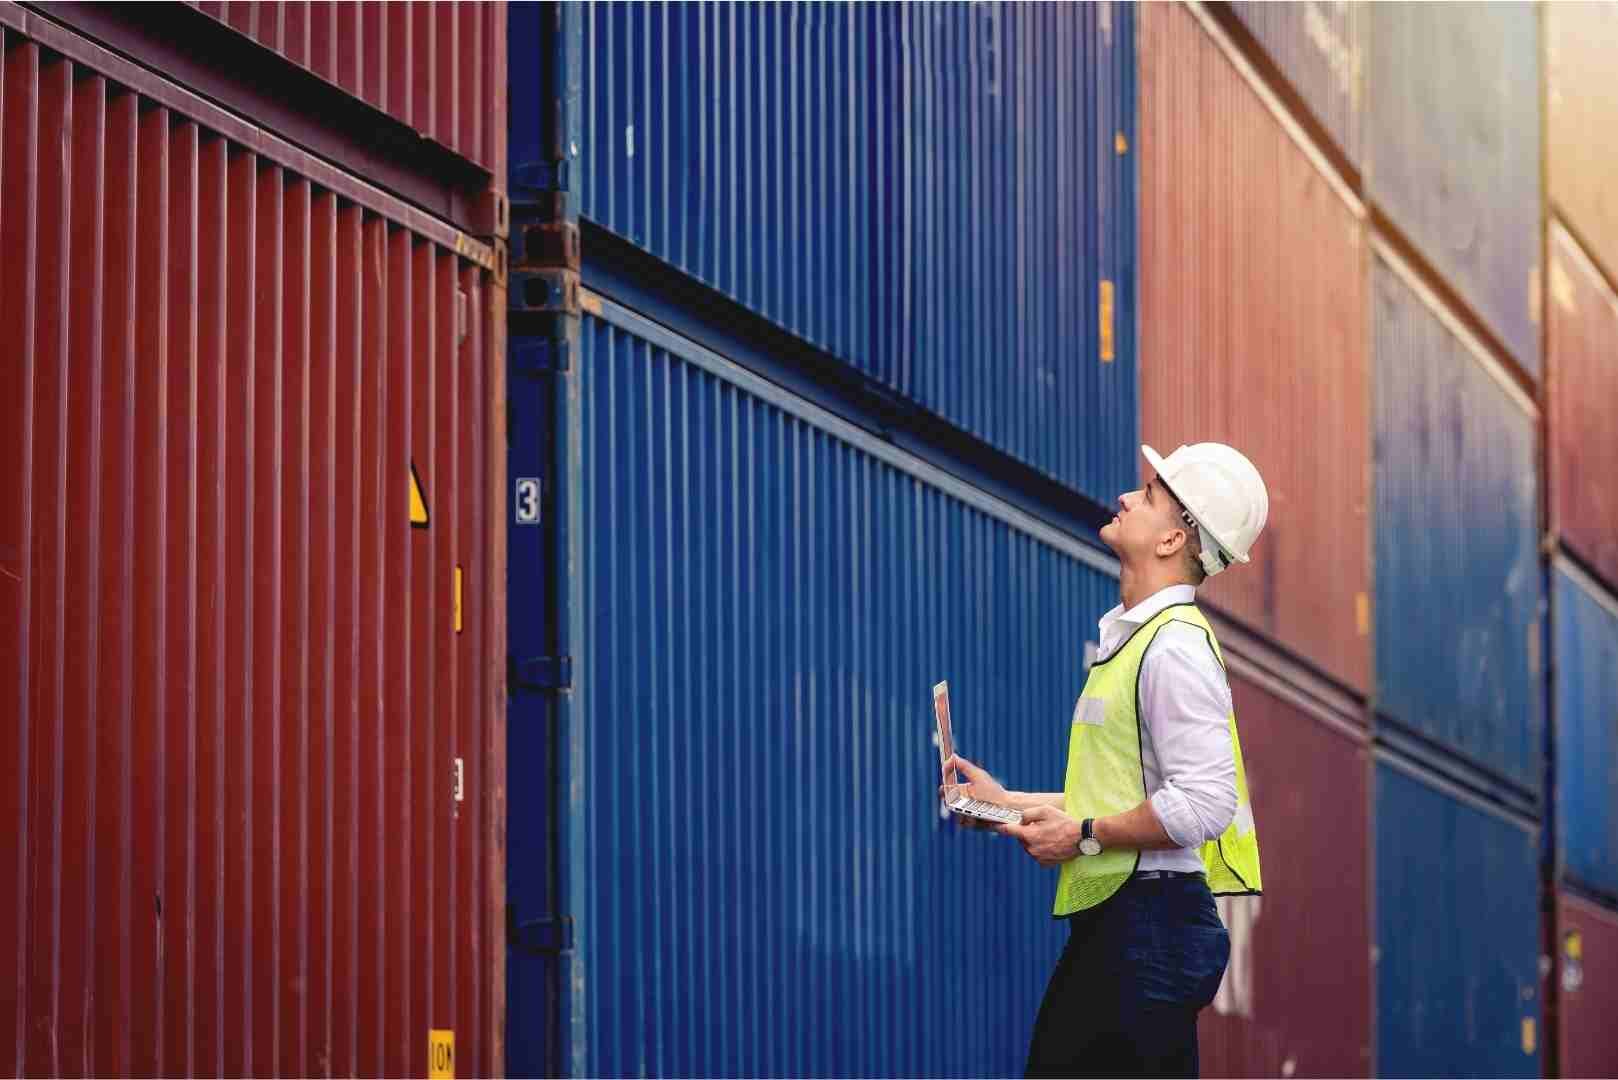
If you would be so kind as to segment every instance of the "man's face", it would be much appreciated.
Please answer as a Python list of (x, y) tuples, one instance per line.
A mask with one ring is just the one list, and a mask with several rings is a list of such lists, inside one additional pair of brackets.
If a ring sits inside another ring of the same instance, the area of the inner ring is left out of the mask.
[(1161, 555), (1160, 546), (1170, 540), (1174, 531), (1186, 532), (1173, 498), (1154, 477), (1141, 489), (1121, 494), (1118, 499), (1119, 512), (1100, 532), (1100, 538), (1122, 558), (1133, 556), (1140, 559), (1147, 559)]

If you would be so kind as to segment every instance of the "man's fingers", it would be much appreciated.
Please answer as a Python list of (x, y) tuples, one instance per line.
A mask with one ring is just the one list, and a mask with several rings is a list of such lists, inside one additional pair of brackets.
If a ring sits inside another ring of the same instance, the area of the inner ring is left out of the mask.
[(1029, 824), (1050, 818), (1055, 812), (1053, 808), (1045, 805), (1035, 805), (1023, 810), (1023, 825)]
[(984, 776), (984, 770), (964, 757), (957, 754), (952, 756), (951, 761), (961, 772), (965, 773), (969, 780), (976, 780)]

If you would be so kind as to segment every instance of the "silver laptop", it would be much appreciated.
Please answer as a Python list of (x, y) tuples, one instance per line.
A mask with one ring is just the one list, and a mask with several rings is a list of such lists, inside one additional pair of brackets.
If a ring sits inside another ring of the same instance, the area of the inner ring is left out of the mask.
[[(960, 779), (957, 770), (952, 767), (941, 771), (945, 806), (956, 814), (998, 823), (1021, 824), (1023, 814), (1019, 810), (970, 798), (960, 791)], [(933, 687), (933, 703), (941, 767), (954, 753), (952, 737), (951, 718), (947, 681), (941, 681)]]

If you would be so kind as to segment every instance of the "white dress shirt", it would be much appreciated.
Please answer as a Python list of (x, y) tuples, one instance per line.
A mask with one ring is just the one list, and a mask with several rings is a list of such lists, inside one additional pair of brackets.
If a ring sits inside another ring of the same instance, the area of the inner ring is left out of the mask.
[[(1202, 844), (1221, 835), (1233, 820), (1237, 806), (1235, 763), (1227, 721), (1233, 707), (1226, 675), (1203, 632), (1192, 625), (1170, 623), (1160, 630), (1143, 658), (1139, 679), (1142, 760), (1146, 789), (1153, 808), (1167, 835), (1180, 848), (1140, 853), (1139, 870), (1200, 871), (1204, 869), (1199, 850)], [(1134, 632), (1170, 605), (1195, 603), (1195, 588), (1187, 584), (1166, 587), (1125, 611), (1121, 604), (1106, 613), (1099, 621), (1099, 661), (1109, 658)]]

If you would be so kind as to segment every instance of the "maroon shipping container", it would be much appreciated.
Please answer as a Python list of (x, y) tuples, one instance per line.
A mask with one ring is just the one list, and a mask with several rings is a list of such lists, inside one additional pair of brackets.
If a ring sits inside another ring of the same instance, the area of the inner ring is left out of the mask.
[[(28, 1075), (423, 1074), (431, 1029), (452, 1030), (462, 1075), (498, 1072), (503, 1021), (503, 530), (503, 292), (488, 248), (36, 15), (3, 3), (0, 7), (0, 471), (0, 684), (0, 755), (8, 765), (0, 827), (6, 1043), (0, 1070)], [(429, 520), (413, 528), (411, 486), (419, 482)]]
[(1553, 222), (1550, 241), (1547, 390), (1548, 395), (1549, 513), (1551, 532), (1607, 580), (1608, 587), (1618, 587), (1618, 492), (1611, 480), (1613, 463), (1618, 460), (1618, 428), (1613, 423), (1613, 410), (1618, 401), (1618, 297), (1572, 236), (1559, 224)]
[(504, 98), (503, 74), (489, 59), (505, 45), (505, 12), (503, 4), (457, 0), (400, 2), (229, 2), (186, 0), (189, 4), (305, 68), (487, 170), (495, 171), (497, 144), (503, 135), (491, 122), (496, 97)]
[(1349, 688), (1364, 693), (1370, 680), (1368, 319), (1362, 212), (1351, 195), (1265, 93), (1212, 21), (1182, 5), (1140, 6), (1141, 104), (1141, 428), (1144, 441), (1166, 454), (1182, 443), (1219, 440), (1241, 448), (1259, 467), (1270, 493), (1270, 520), (1253, 553), (1253, 563), (1218, 576), (1202, 590), (1207, 600), (1289, 647)]
[(1231, 960), (1217, 999), (1199, 1020), (1203, 1076), (1364, 1076), (1372, 1070), (1368, 752), (1364, 732), (1225, 648), (1261, 850), (1265, 887), (1264, 896), (1220, 898), (1221, 914), (1233, 938)]
[(1618, 279), (1618, 157), (1613, 156), (1611, 138), (1593, 137), (1593, 133), (1608, 133), (1618, 130), (1618, 84), (1612, 77), (1613, 57), (1618, 55), (1618, 6), (1607, 3), (1555, 3), (1542, 5), (1545, 41), (1547, 189), (1552, 207), (1569, 225), (1610, 277)]
[(1570, 1077), (1609, 1077), (1618, 1075), (1618, 1025), (1613, 1022), (1618, 1015), (1618, 913), (1563, 891), (1558, 892), (1556, 906), (1555, 976), (1558, 981), (1556, 1046), (1558, 1050), (1560, 1075)]

